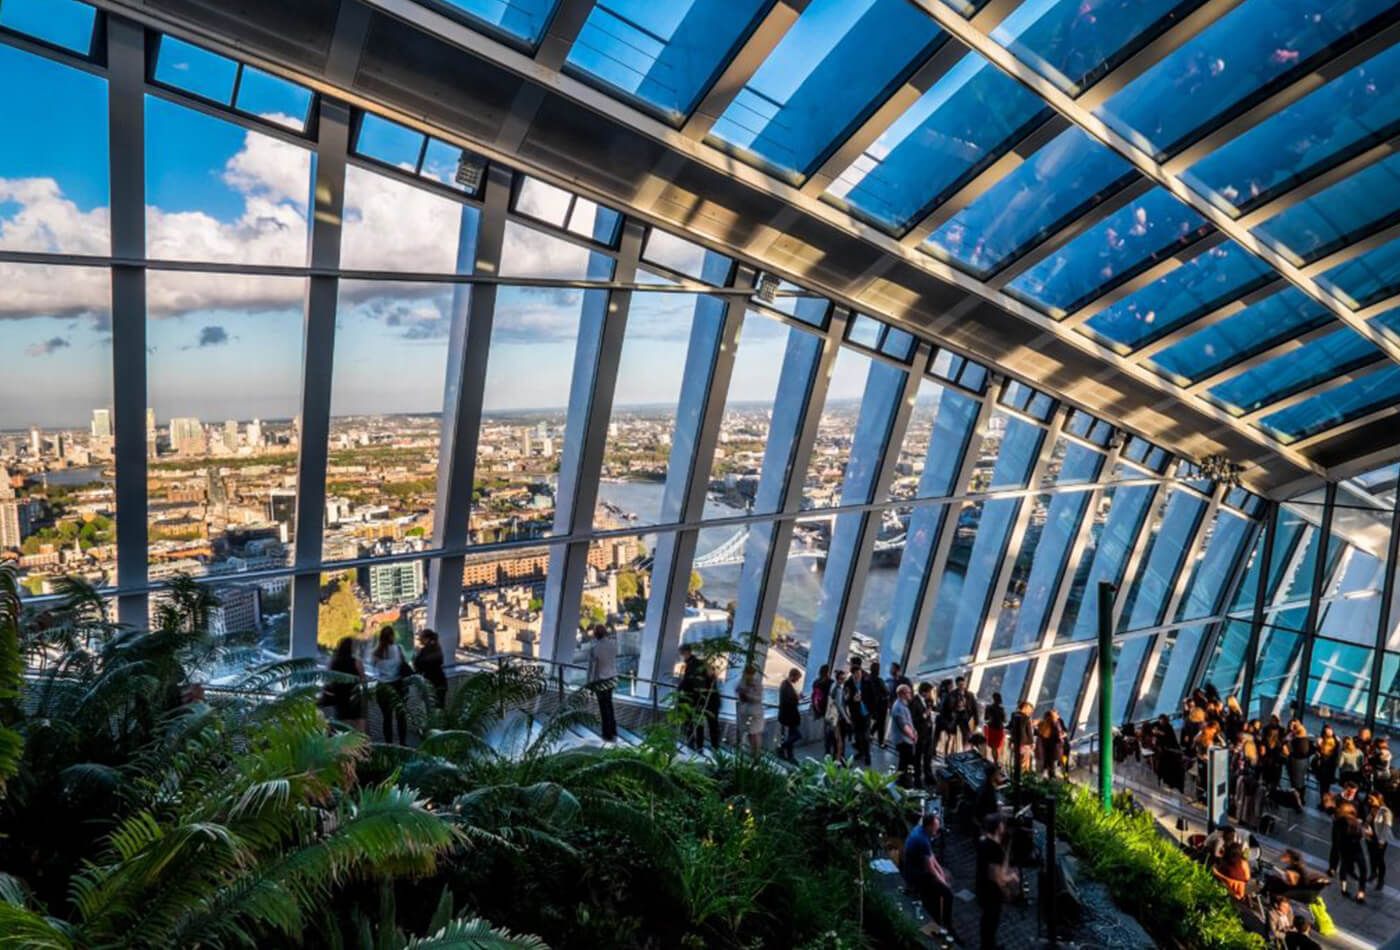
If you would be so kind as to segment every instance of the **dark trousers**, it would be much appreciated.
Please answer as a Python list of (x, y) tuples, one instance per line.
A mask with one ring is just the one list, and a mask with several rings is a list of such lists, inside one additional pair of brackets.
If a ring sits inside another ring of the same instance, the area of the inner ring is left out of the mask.
[(376, 700), (381, 713), (384, 743), (395, 744), (395, 723), (397, 723), (399, 743), (407, 743), (407, 721), (405, 701), (405, 687), (401, 680), (388, 683), (379, 683), (375, 690)]
[(921, 785), (932, 784), (933, 780), (932, 763), (932, 741), (930, 735), (926, 734), (919, 738), (914, 748), (914, 765), (917, 783)]
[(852, 722), (854, 754), (857, 761), (864, 766), (871, 766), (870, 724), (868, 719), (861, 719)]
[(885, 736), (887, 720), (887, 713), (882, 710), (872, 714), (872, 732), (875, 742), (883, 748), (886, 741)]
[(978, 902), (981, 908), (980, 931), (980, 945), (983, 950), (994, 950), (997, 946), (997, 934), (1001, 918), (1003, 902), (999, 900), (983, 899)]
[(1359, 889), (1364, 890), (1369, 874), (1366, 862), (1365, 852), (1360, 842), (1352, 842), (1342, 844), (1340, 851), (1340, 863), (1338, 877), (1339, 884), (1345, 888), (1349, 878), (1355, 880)]
[(617, 731), (612, 688), (595, 688), (599, 711), (601, 734), (604, 741), (615, 741), (617, 737)]
[(897, 741), (896, 747), (898, 764), (897, 768), (899, 784), (909, 787), (918, 784), (920, 777), (916, 771), (916, 765), (915, 746), (907, 741)]
[(951, 931), (953, 924), (953, 891), (931, 874), (924, 874), (916, 887), (921, 903), (932, 920), (936, 921), (945, 931)]
[(788, 724), (783, 726), (783, 738), (780, 744), (780, 754), (783, 758), (792, 759), (794, 755), (793, 750), (800, 741), (802, 736), (800, 724)]
[(1374, 879), (1377, 888), (1383, 888), (1385, 883), (1387, 842), (1368, 839), (1367, 843), (1370, 862), (1370, 872)]
[(712, 749), (718, 749), (721, 744), (721, 732), (720, 713), (718, 707), (711, 707), (706, 709), (705, 718), (710, 742)]

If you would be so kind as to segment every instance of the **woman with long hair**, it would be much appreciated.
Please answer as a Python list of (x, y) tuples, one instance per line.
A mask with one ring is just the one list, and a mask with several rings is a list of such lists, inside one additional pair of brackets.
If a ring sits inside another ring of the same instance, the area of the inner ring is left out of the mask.
[(328, 671), (354, 678), (326, 684), (321, 704), (331, 708), (335, 719), (362, 732), (366, 731), (364, 692), (364, 668), (355, 653), (355, 639), (347, 636), (338, 642), (328, 662)]
[(763, 683), (756, 666), (750, 663), (744, 670), (737, 691), (738, 705), (737, 709), (740, 734), (746, 736), (751, 751), (756, 755), (761, 752), (765, 726), (765, 719), (763, 701)]
[(406, 686), (404, 679), (407, 661), (401, 648), (397, 642), (396, 632), (393, 626), (384, 624), (379, 633), (376, 645), (371, 655), (371, 662), (377, 683), (375, 695), (381, 714), (385, 742), (392, 745), (395, 741), (395, 724), (400, 743), (407, 743)]

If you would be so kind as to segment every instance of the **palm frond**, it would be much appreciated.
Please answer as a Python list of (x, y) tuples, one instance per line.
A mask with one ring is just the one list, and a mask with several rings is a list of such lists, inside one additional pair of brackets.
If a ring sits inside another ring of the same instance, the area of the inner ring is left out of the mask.
[(403, 944), (404, 950), (547, 950), (547, 945), (537, 937), (512, 934), (507, 930), (493, 928), (490, 923), (476, 918), (458, 918), (427, 938), (412, 938)]

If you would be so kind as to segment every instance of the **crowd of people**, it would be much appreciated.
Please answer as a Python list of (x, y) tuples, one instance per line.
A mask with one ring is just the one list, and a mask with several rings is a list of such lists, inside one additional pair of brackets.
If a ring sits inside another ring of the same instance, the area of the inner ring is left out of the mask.
[(891, 664), (888, 676), (882, 676), (879, 662), (871, 663), (868, 670), (860, 657), (852, 657), (846, 670), (822, 666), (811, 690), (811, 715), (823, 724), (824, 752), (840, 763), (870, 767), (872, 746), (895, 748), (899, 781), (906, 786), (923, 786), (933, 783), (933, 761), (966, 750), (977, 750), (993, 762), (1029, 772), (1034, 767), (1050, 775), (1068, 766), (1069, 733), (1056, 708), (1036, 719), (1031, 703), (1023, 702), (1008, 715), (1000, 692), (994, 692), (984, 708), (963, 678), (914, 684), (896, 662)]
[[(997, 941), (1004, 905), (1019, 894), (1021, 881), (1018, 872), (1010, 863), (1009, 828), (1006, 818), (996, 809), (981, 815), (971, 889), (980, 911), (979, 942), (983, 950), (993, 950), (999, 946)], [(935, 809), (924, 813), (905, 839), (901, 855), (900, 870), (906, 885), (918, 898), (947, 941), (951, 942), (956, 939), (953, 921), (953, 878), (937, 856), (939, 839), (942, 833), (942, 817)]]
[(411, 663), (399, 645), (395, 628), (385, 624), (366, 653), (362, 652), (360, 642), (352, 637), (344, 637), (337, 644), (328, 661), (329, 672), (341, 674), (325, 686), (318, 700), (336, 719), (360, 731), (368, 731), (367, 700), (372, 694), (381, 712), (384, 740), (389, 743), (408, 741), (407, 704), (408, 679), (415, 674), (421, 676), (434, 692), (439, 706), (446, 699), (447, 685), (443, 652), (436, 632), (428, 628), (418, 633), (418, 643)]

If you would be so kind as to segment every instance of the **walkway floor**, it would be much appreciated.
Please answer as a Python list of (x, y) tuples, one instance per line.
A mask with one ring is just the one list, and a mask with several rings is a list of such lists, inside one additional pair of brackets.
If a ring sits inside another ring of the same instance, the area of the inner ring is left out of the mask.
[[(1390, 882), (1382, 891), (1367, 889), (1367, 904), (1362, 905), (1342, 895), (1334, 883), (1323, 892), (1325, 904), (1339, 931), (1336, 936), (1320, 941), (1330, 946), (1357, 948), (1379, 947), (1400, 935), (1400, 891)], [(1277, 820), (1270, 835), (1256, 835), (1265, 856), (1273, 860), (1286, 848), (1293, 847), (1306, 855), (1308, 865), (1325, 872), (1330, 842), (1330, 819), (1315, 808), (1316, 794), (1314, 789), (1309, 796), (1309, 805), (1300, 814), (1289, 809), (1274, 810)], [(1190, 833), (1205, 831), (1205, 808), (1193, 800), (1161, 785), (1147, 765), (1130, 761), (1115, 767), (1114, 783), (1116, 788), (1128, 789), (1169, 828), (1175, 829), (1177, 817), (1186, 818)], [(1097, 769), (1089, 768), (1076, 773), (1075, 777), (1086, 783), (1097, 783)], [(1193, 789), (1188, 779), (1187, 790)]]

